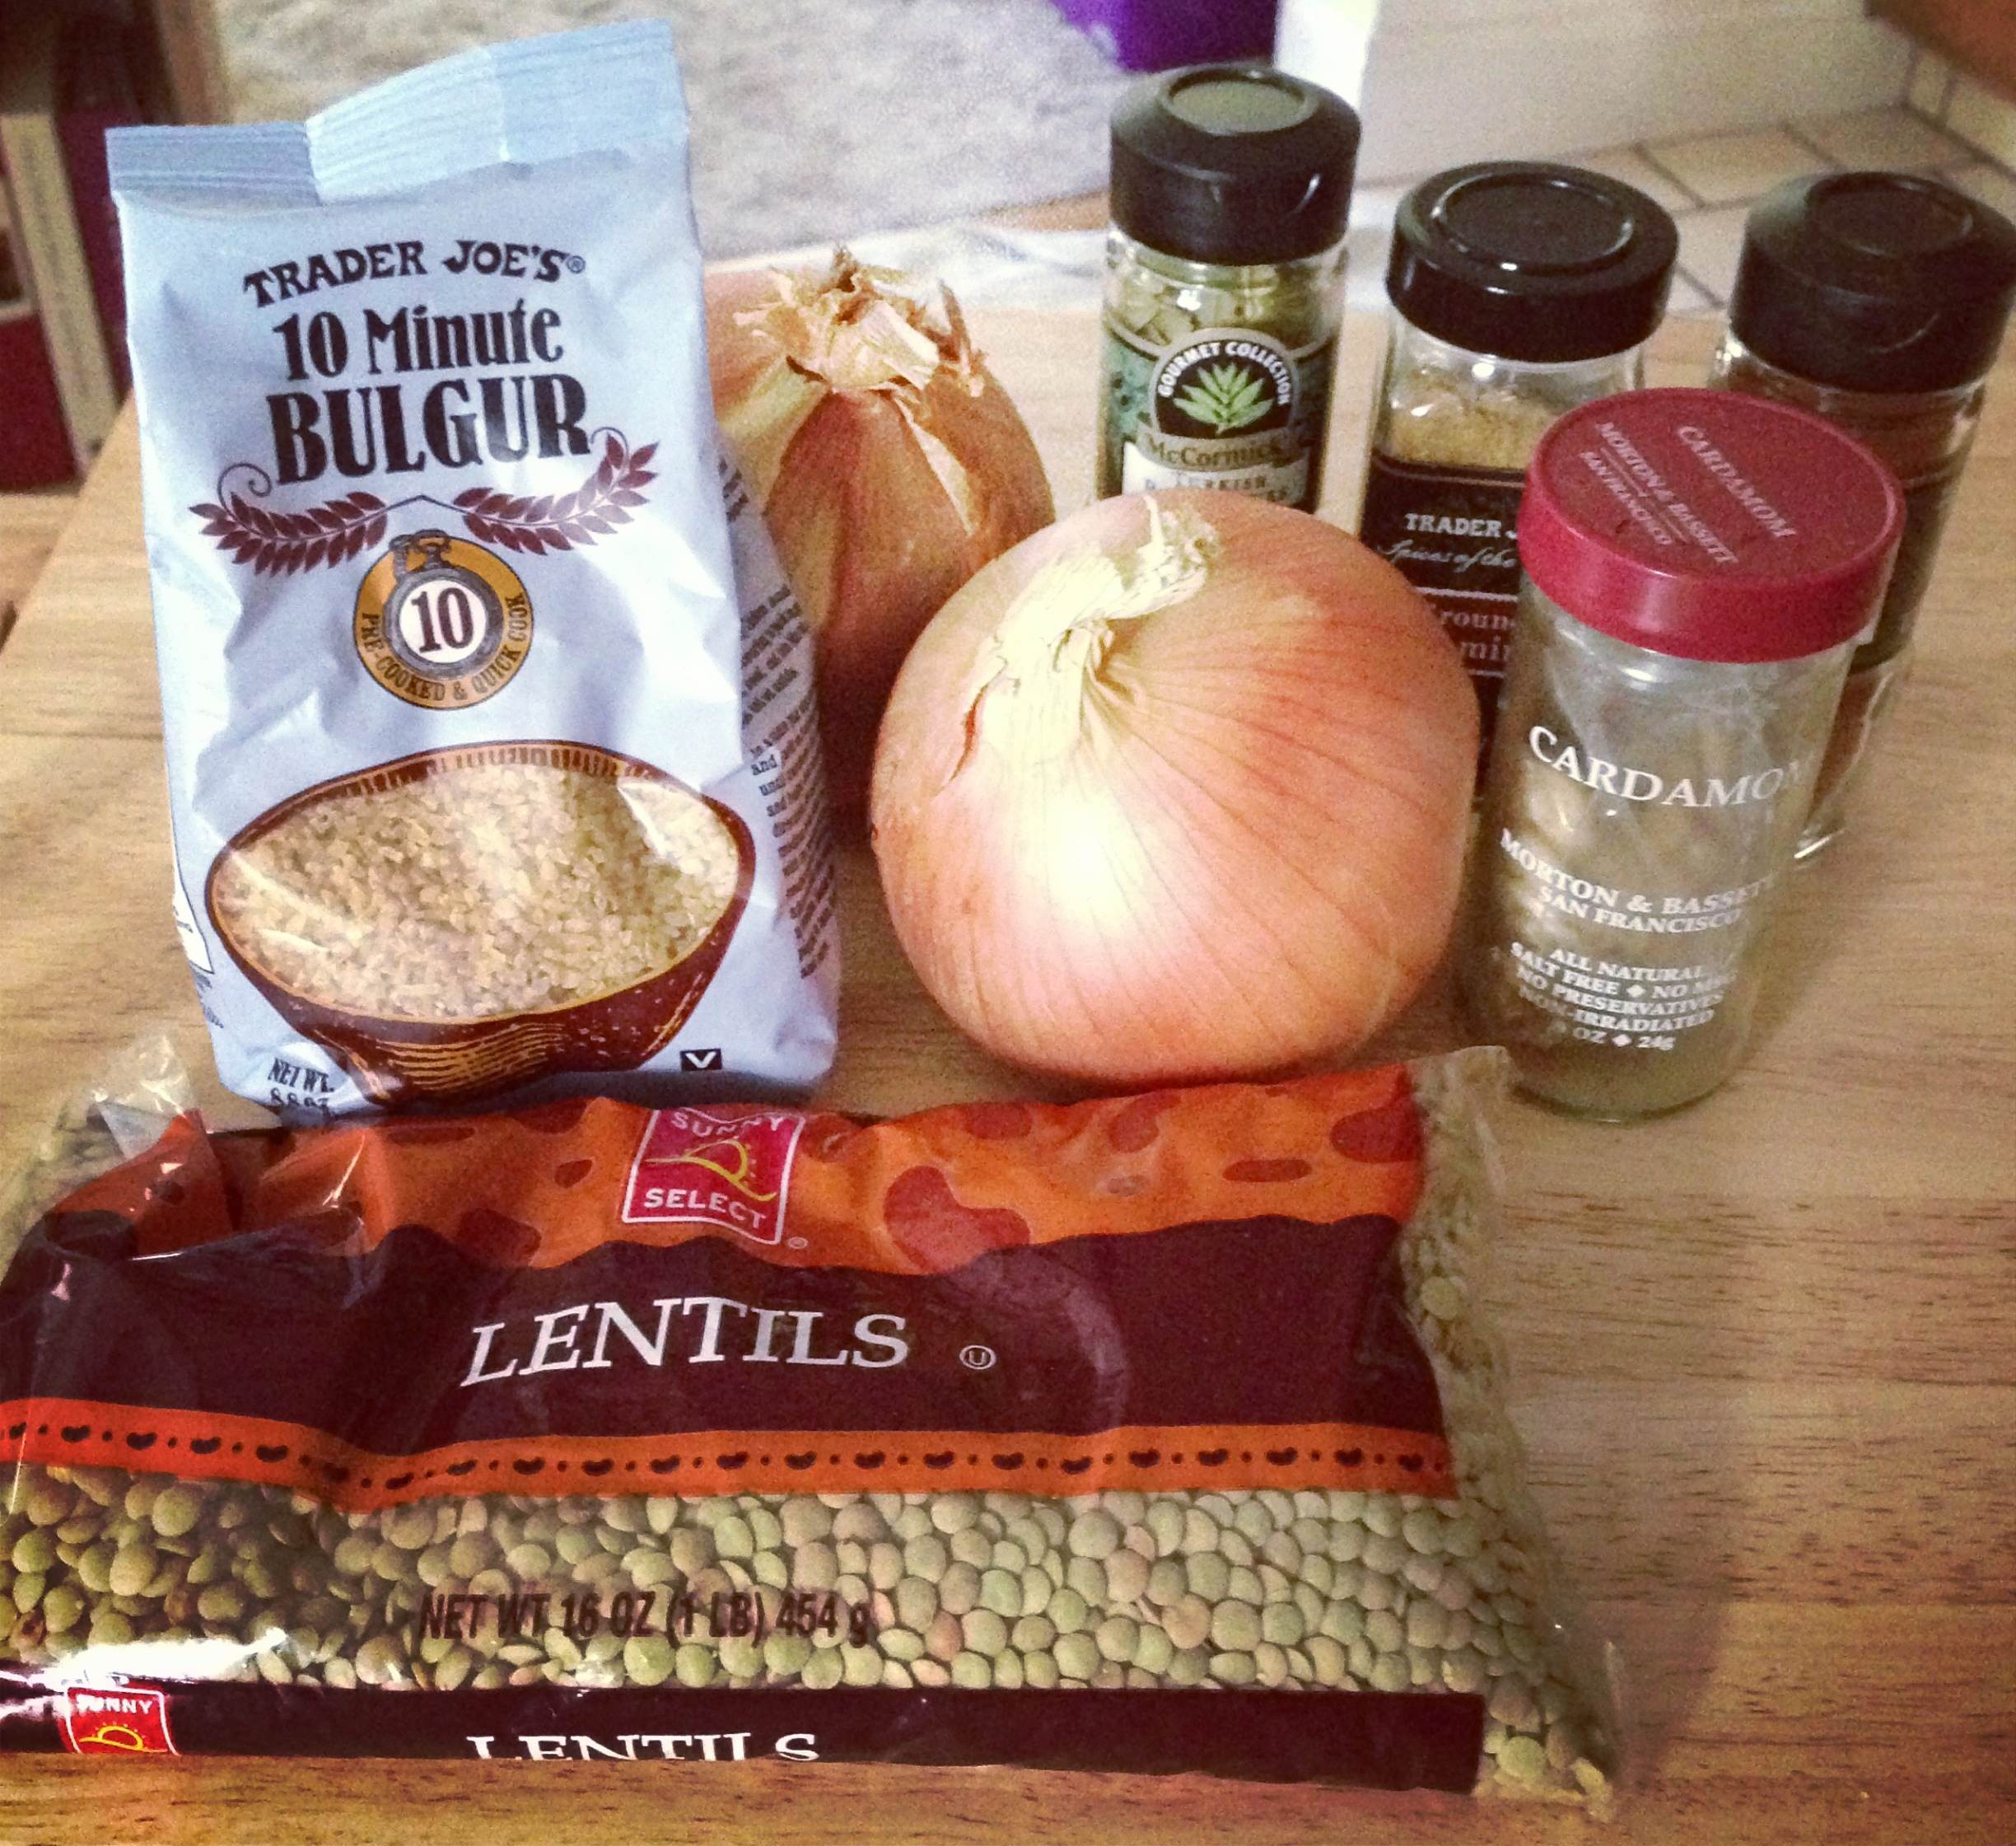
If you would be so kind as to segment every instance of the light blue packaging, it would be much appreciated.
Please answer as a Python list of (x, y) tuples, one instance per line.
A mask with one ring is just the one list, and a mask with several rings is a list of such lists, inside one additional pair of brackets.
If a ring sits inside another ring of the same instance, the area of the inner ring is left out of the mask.
[(654, 22), (604, 27), (467, 54), (380, 85), (301, 124), (116, 130), (109, 143), (123, 236), (175, 844), (175, 911), (226, 1085), (291, 1115), (595, 1091), (646, 1100), (805, 1091), (828, 1068), (834, 1041), (838, 958), (808, 634), (755, 510), (720, 456), (708, 395), (698, 248), (689, 204), (685, 108), (667, 30)]

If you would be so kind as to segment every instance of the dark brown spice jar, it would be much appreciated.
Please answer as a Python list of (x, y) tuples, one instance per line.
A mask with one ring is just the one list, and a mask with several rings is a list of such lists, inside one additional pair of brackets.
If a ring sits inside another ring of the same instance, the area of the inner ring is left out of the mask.
[(1980, 416), (1985, 375), (1994, 362), (2016, 292), (2016, 227), (1981, 203), (1928, 176), (1859, 171), (1796, 180), (1771, 193), (1750, 213), (1727, 331), (1715, 360), (1711, 382), (1818, 413), (1860, 439), (1897, 474), (1906, 494), (1906, 521), (1896, 569), (1875, 628), (1855, 654), (1799, 851), (1804, 858), (1841, 831), (1851, 785), (1908, 667), (1914, 622)]

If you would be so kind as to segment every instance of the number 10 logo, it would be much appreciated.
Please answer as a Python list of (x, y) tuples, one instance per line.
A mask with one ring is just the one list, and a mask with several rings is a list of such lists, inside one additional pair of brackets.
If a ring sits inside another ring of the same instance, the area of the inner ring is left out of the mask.
[(471, 541), (429, 529), (400, 536), (372, 563), (359, 588), (353, 630), (359, 659), (378, 685), (411, 705), (446, 709), (470, 706), (491, 698), (516, 675), (530, 650), (534, 615), (523, 584), (511, 568), (494, 553)]

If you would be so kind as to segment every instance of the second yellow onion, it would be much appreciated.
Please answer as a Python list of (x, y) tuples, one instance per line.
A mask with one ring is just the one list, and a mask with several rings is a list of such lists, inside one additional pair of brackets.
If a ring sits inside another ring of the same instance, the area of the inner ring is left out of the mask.
[(1054, 508), (1038, 453), (1015, 407), (972, 345), (950, 291), (941, 291), (942, 317), (930, 311), (918, 279), (858, 264), (842, 250), (825, 273), (746, 272), (710, 276), (707, 287), (712, 385), (721, 432), (766, 521), (814, 634), (821, 722), (831, 797), (842, 816), (857, 816), (864, 806), (877, 725), (906, 650), (936, 610), (983, 564), (1052, 519)]
[(872, 836), (893, 923), (925, 987), (963, 1030), (1004, 1059), (1080, 1082), (1135, 1086), (1261, 1073), (1359, 1045), (1405, 1007), (1440, 958), (1458, 892), (1477, 745), (1477, 708), (1454, 648), (1400, 574), (1355, 540), (1308, 515), (1225, 492), (1182, 492), (1104, 500), (1028, 539), (980, 572), (936, 617), (908, 655), (883, 722), (871, 797)]

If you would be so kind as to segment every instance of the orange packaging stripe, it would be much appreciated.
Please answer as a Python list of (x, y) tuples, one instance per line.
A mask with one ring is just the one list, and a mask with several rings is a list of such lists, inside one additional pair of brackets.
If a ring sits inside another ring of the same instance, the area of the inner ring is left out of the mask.
[[(397, 1224), (421, 1222), (489, 1261), (518, 1266), (557, 1266), (612, 1238), (667, 1245), (698, 1236), (728, 1236), (770, 1262), (915, 1274), (950, 1269), (989, 1247), (1150, 1231), (1174, 1223), (1277, 1215), (1324, 1223), (1362, 1213), (1406, 1222), (1419, 1200), (1422, 1176), (1420, 1120), (1405, 1067), (1390, 1066), (1262, 1086), (1211, 1086), (1075, 1104), (991, 1103), (953, 1105), (868, 1126), (826, 1113), (806, 1116), (785, 1171), (782, 1133), (763, 1126), (796, 1121), (791, 1112), (749, 1110), (761, 1132), (695, 1138), (652, 1175), (768, 1228), (740, 1239), (730, 1224), (626, 1220), (625, 1211), (656, 1116), (632, 1105), (576, 1101), (483, 1118), (399, 1120), (262, 1137), (250, 1149), (185, 1138), (188, 1169), (177, 1199), (138, 1196), (131, 1175), (117, 1172), (86, 1187), (71, 1203), (144, 1217), (150, 1253), (218, 1235), (215, 1203), (236, 1185), (240, 1228), (320, 1222), (354, 1250), (371, 1247)], [(728, 1109), (660, 1115), (735, 1115)]]
[(1339, 1423), (1174, 1428), (1124, 1428), (1084, 1437), (1035, 1432), (726, 1431), (645, 1438), (543, 1438), (535, 1442), (481, 1441), (401, 1457), (373, 1454), (293, 1424), (240, 1417), (35, 1398), (0, 1405), (0, 1427), (19, 1459), (44, 1465), (114, 1468), (197, 1479), (244, 1482), (302, 1492), (345, 1512), (367, 1512), (436, 1496), (510, 1493), (531, 1496), (978, 1491), (1010, 1490), (1064, 1496), (1118, 1489), (1157, 1492), (1224, 1488), (1347, 1488), (1453, 1498), (1457, 1491), (1446, 1442), (1426, 1433)]

